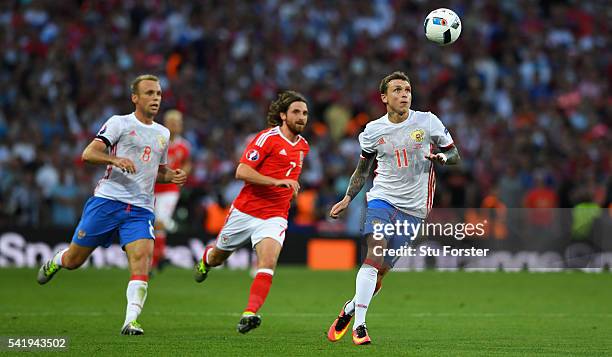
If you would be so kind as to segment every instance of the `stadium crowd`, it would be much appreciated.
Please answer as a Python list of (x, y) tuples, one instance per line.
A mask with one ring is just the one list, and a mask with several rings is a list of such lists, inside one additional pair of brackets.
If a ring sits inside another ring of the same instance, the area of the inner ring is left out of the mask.
[[(303, 190), (292, 213), (293, 227), (358, 233), (365, 198), (357, 199), (340, 224), (325, 219), (330, 206), (342, 197), (360, 151), (357, 136), (367, 122), (385, 113), (377, 88), (381, 77), (397, 69), (409, 74), (413, 88), (413, 109), (435, 112), (451, 131), (464, 161), (458, 168), (438, 168), (436, 207), (478, 207), (482, 205), (513, 207), (572, 207), (585, 200), (606, 208), (611, 204), (612, 134), (611, 90), (612, 76), (610, 33), (606, 1), (458, 1), (440, 2), (385, 0), (367, 1), (283, 0), (186, 2), (177, 0), (89, 1), (18, 0), (0, 2), (0, 226), (75, 226), (84, 202), (103, 172), (80, 162), (81, 151), (110, 115), (130, 112), (129, 81), (140, 73), (153, 73), (162, 79), (163, 96), (162, 111), (175, 107), (185, 113), (185, 136), (193, 147), (194, 168), (176, 213), (182, 229), (217, 230), (219, 218), (242, 186), (234, 178), (235, 165), (250, 135), (264, 128), (267, 106), (281, 88), (300, 91), (310, 99), (310, 118), (305, 136), (312, 147), (302, 177)], [(437, 47), (423, 37), (423, 20), (428, 12), (443, 5), (452, 8), (462, 19), (463, 31), (458, 41), (449, 47)]]

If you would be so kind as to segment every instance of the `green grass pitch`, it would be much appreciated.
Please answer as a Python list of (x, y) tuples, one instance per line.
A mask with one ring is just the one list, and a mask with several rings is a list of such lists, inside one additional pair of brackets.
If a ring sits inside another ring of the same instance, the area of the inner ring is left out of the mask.
[(46, 286), (38, 286), (33, 269), (0, 269), (0, 336), (69, 336), (69, 350), (60, 355), (162, 355), (249, 356), (344, 355), (355, 353), (374, 355), (465, 355), (609, 355), (612, 351), (612, 275), (575, 272), (559, 273), (541, 273), (397, 272), (386, 277), (381, 293), (372, 301), (368, 316), (368, 327), (374, 344), (367, 346), (353, 346), (348, 332), (342, 341), (330, 344), (324, 335), (343, 302), (353, 294), (355, 272), (324, 272), (295, 267), (282, 267), (277, 270), (269, 297), (261, 311), (262, 325), (244, 336), (234, 331), (240, 313), (246, 304), (251, 278), (246, 271), (214, 270), (203, 284), (195, 284), (189, 270), (169, 269), (151, 279), (146, 305), (139, 320), (145, 330), (145, 336), (121, 336), (119, 332), (124, 318), (127, 271), (117, 269), (62, 271)]

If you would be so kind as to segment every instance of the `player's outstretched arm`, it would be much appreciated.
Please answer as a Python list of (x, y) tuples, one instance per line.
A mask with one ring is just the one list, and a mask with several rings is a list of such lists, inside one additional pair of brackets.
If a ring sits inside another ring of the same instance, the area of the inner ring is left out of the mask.
[(135, 173), (136, 169), (134, 163), (130, 159), (111, 156), (106, 153), (106, 144), (99, 140), (93, 140), (85, 149), (82, 154), (82, 161), (92, 164), (105, 165), (113, 165), (128, 173)]
[(242, 180), (249, 183), (259, 185), (292, 188), (294, 192), (295, 197), (299, 191), (300, 187), (299, 183), (297, 181), (290, 179), (278, 179), (260, 174), (260, 173), (251, 167), (245, 164), (240, 163), (237, 168), (235, 175), (236, 179)]
[(369, 176), (372, 167), (375, 160), (375, 154), (370, 154), (363, 152), (358, 164), (351, 178), (344, 198), (333, 206), (330, 212), (330, 217), (334, 218), (338, 218), (341, 213), (346, 209), (354, 197), (360, 192)]
[(457, 147), (453, 145), (452, 147), (445, 151), (440, 153), (434, 154), (431, 153), (425, 156), (426, 159), (445, 165), (453, 165), (458, 164), (461, 160)]

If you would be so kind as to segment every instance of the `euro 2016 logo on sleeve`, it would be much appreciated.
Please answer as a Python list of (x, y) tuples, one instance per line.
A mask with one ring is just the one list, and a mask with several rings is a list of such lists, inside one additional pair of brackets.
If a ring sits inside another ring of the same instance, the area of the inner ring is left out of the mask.
[(83, 230), (79, 230), (77, 234), (77, 238), (80, 239), (84, 238), (86, 236), (86, 232)]
[(257, 150), (253, 149), (249, 151), (248, 151), (246, 155), (246, 158), (250, 161), (257, 161), (259, 158), (259, 153)]

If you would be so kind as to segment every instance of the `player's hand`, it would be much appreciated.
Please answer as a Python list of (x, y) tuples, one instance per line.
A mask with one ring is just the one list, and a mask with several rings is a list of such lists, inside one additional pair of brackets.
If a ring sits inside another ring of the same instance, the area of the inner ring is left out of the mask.
[(289, 179), (283, 179), (281, 180), (277, 180), (274, 184), (274, 186), (279, 187), (292, 188), (293, 190), (293, 198), (297, 197), (300, 187), (299, 183), (297, 181)]
[(442, 165), (446, 163), (447, 159), (446, 155), (442, 154), (444, 153), (439, 153), (435, 154), (429, 153), (429, 154), (425, 156), (425, 158), (431, 161), (440, 163)]
[(174, 169), (174, 174), (170, 182), (181, 186), (186, 183), (187, 179), (187, 175), (186, 172), (180, 169), (176, 169), (175, 171)]
[(348, 207), (351, 201), (351, 200), (349, 196), (345, 196), (342, 200), (334, 205), (331, 210), (329, 214), (331, 218), (336, 219), (337, 219), (342, 212)]
[(113, 163), (111, 164), (119, 168), (124, 172), (126, 172), (132, 174), (136, 172), (135, 164), (129, 159), (125, 158), (115, 157)]

